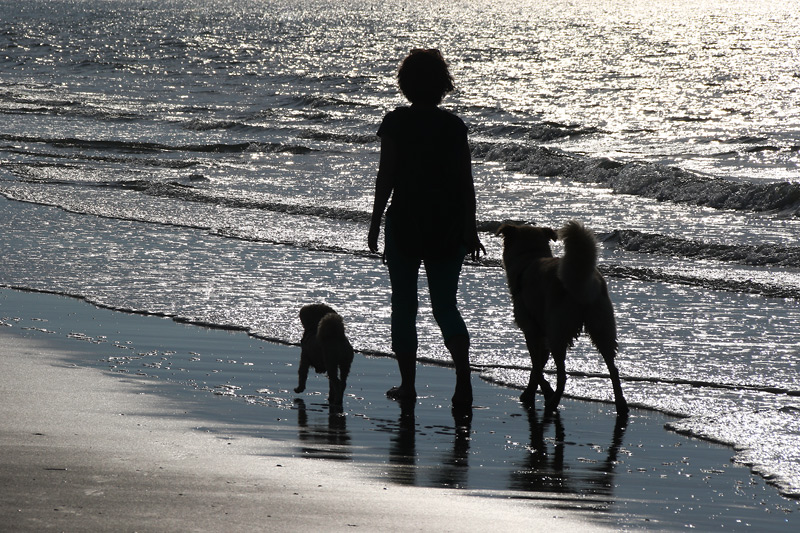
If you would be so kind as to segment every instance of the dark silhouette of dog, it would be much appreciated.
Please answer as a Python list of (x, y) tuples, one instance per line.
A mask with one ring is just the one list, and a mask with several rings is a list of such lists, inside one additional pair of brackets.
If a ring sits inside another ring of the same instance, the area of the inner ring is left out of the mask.
[[(565, 361), (567, 352), (582, 331), (586, 331), (604, 359), (610, 374), (618, 415), (627, 415), (628, 407), (624, 398), (615, 361), (618, 345), (615, 319), (605, 280), (597, 269), (597, 244), (593, 233), (577, 221), (570, 221), (558, 232), (548, 228), (509, 224), (503, 224), (496, 232), (504, 238), (503, 261), (513, 305), (515, 321), (524, 334), (532, 362), (532, 369), (528, 385), (521, 397), (522, 402), (533, 405), (536, 391), (540, 386), (545, 399), (545, 412), (556, 411), (564, 391), (566, 380)], [(555, 392), (542, 374), (551, 353), (557, 368), (557, 382)], [(564, 240), (564, 257), (553, 257), (549, 241)]]
[(304, 331), (301, 341), (301, 351), (300, 366), (298, 371), (299, 382), (294, 391), (299, 394), (305, 390), (309, 369), (313, 367), (316, 373), (327, 373), (329, 384), (328, 400), (330, 405), (342, 406), (347, 377), (348, 377), (354, 356), (354, 351), (346, 335), (342, 317), (330, 307), (324, 304), (310, 304), (301, 308), (299, 315)]

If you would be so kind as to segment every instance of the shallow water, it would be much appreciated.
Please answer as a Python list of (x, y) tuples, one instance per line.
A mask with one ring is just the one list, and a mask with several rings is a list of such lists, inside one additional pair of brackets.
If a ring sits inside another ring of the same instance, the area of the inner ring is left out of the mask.
[[(645, 8), (625, 2), (469, 2), (464, 4), (312, 0), (281, 2), (273, 11), (248, 1), (166, 2), (0, 2), (0, 111), (5, 126), (0, 134), (0, 254), (3, 258), (0, 285), (65, 293), (117, 308), (245, 329), (266, 338), (295, 343), (300, 335), (297, 311), (305, 302), (326, 301), (344, 315), (353, 344), (361, 351), (388, 353), (388, 278), (378, 258), (368, 255), (365, 240), (379, 145), (374, 134), (382, 114), (401, 103), (393, 79), (398, 61), (412, 45), (438, 46), (449, 60), (459, 89), (444, 102), (469, 124), (480, 219), (490, 257), (464, 269), (460, 299), (474, 342), (473, 365), (488, 379), (515, 387), (527, 381), (528, 357), (512, 321), (498, 242), (490, 230), (508, 218), (556, 226), (573, 217), (585, 221), (603, 241), (601, 268), (608, 278), (620, 329), (619, 366), (630, 402), (686, 417), (674, 429), (737, 445), (738, 457), (790, 494), (800, 495), (800, 375), (796, 367), (800, 288), (799, 73), (797, 60), (799, 12), (793, 2), (649, 2)], [(598, 355), (582, 340), (569, 355), (569, 395), (607, 401), (611, 392)], [(421, 358), (448, 362), (424, 296), (420, 322)]]

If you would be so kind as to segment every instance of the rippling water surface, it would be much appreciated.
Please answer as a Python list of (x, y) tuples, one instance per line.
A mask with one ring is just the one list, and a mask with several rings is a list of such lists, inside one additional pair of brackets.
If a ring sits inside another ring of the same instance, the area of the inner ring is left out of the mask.
[[(481, 228), (490, 256), (463, 269), (462, 307), (474, 340), (473, 364), (487, 378), (516, 387), (527, 381), (528, 355), (513, 322), (494, 227), (506, 219), (556, 226), (577, 217), (596, 230), (602, 243), (601, 268), (609, 280), (620, 329), (619, 365), (630, 402), (685, 416), (673, 429), (737, 445), (737, 458), (773, 480), (787, 494), (800, 495), (800, 342), (795, 334), (800, 317), (800, 43), (798, 2), (586, 2), (555, 1), (387, 2), (318, 0), (167, 2), (130, 1), (0, 2), (0, 162), (2, 285), (72, 294), (106, 306), (252, 330), (254, 334), (283, 342), (299, 341), (298, 308), (311, 301), (327, 301), (344, 315), (355, 347), (365, 352), (388, 352), (388, 277), (379, 259), (366, 252), (366, 234), (379, 146), (374, 135), (383, 113), (402, 103), (393, 81), (399, 60), (413, 46), (439, 47), (449, 60), (458, 88), (444, 103), (469, 124)], [(608, 401), (611, 392), (599, 358), (588, 343), (580, 340), (568, 359), (569, 395)], [(448, 361), (423, 296), (420, 357)]]

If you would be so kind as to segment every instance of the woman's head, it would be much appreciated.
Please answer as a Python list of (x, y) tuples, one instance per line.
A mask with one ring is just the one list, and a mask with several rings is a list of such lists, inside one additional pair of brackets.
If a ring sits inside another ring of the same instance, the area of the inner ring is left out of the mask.
[(435, 49), (414, 49), (403, 61), (398, 72), (398, 78), (400, 90), (412, 104), (429, 105), (438, 105), (446, 93), (454, 90), (453, 79), (440, 52)]

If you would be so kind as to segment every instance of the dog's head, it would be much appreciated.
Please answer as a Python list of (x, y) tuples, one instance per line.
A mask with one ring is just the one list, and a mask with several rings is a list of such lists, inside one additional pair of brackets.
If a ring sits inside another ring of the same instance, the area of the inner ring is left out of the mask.
[(325, 304), (318, 303), (316, 304), (309, 304), (304, 306), (300, 309), (299, 316), (304, 329), (314, 335), (316, 335), (317, 328), (320, 321), (327, 314), (335, 312), (331, 307)]
[(534, 255), (537, 257), (552, 257), (552, 252), (550, 248), (549, 242), (558, 240), (558, 236), (557, 232), (551, 228), (503, 223), (498, 229), (496, 235), (502, 235), (504, 239), (504, 258), (510, 258), (522, 255)]

